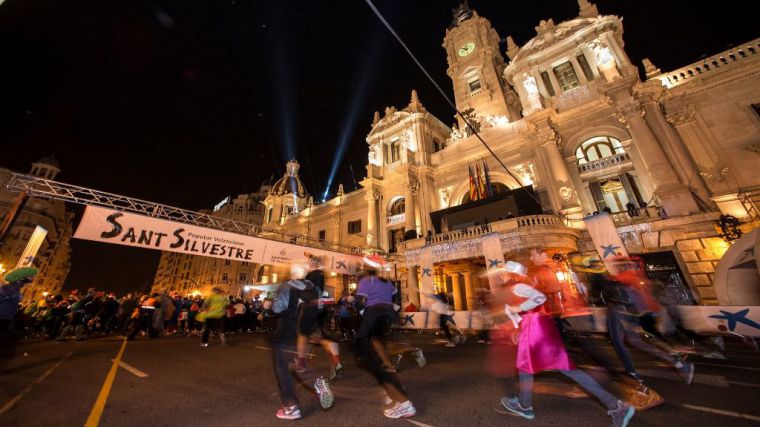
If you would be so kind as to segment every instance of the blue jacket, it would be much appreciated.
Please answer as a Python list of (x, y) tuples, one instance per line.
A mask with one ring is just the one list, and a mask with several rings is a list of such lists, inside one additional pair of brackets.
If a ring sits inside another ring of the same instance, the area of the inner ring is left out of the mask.
[(0, 286), (0, 319), (5, 320), (11, 320), (15, 317), (21, 297), (21, 290), (25, 284), (15, 283)]

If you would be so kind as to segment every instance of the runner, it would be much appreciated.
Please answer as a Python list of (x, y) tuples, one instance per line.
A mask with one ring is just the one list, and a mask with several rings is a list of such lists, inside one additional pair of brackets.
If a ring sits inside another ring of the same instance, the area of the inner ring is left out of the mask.
[(404, 418), (416, 415), (416, 409), (409, 399), (408, 395), (388, 357), (384, 342), (385, 338), (393, 324), (398, 322), (398, 316), (394, 308), (393, 298), (397, 291), (396, 287), (388, 281), (377, 276), (378, 270), (383, 266), (383, 261), (379, 256), (364, 257), (366, 273), (359, 281), (357, 292), (357, 306), (363, 308), (364, 313), (362, 322), (357, 333), (357, 351), (367, 368), (377, 380), (384, 389), (388, 398), (386, 403), (392, 406), (384, 410), (384, 415), (389, 418)]
[(229, 300), (222, 295), (222, 291), (219, 287), (214, 287), (211, 294), (204, 302), (199, 313), (195, 316), (196, 321), (204, 322), (203, 330), (201, 338), (201, 347), (208, 347), (209, 337), (211, 332), (218, 336), (222, 345), (226, 345), (226, 339), (223, 327), (223, 323), (226, 310)]
[(289, 372), (289, 363), (296, 348), (295, 343), (297, 336), (299, 321), (300, 305), (313, 303), (317, 300), (313, 283), (303, 280), (306, 274), (307, 266), (300, 264), (292, 264), (291, 269), (291, 279), (279, 285), (271, 308), (274, 313), (278, 315), (277, 324), (272, 336), (272, 342), (274, 362), (273, 366), (281, 400), (282, 406), (276, 413), (277, 418), (289, 420), (294, 420), (302, 417), (294, 385), (293, 374), (303, 383), (311, 385), (318, 395), (321, 407), (326, 410), (332, 407), (334, 402), (334, 397), (327, 380), (320, 376), (316, 377), (307, 364), (302, 371)]
[(513, 324), (520, 329), (517, 344), (516, 365), (519, 377), (518, 396), (506, 396), (501, 399), (502, 406), (511, 413), (527, 419), (535, 419), (532, 405), (533, 379), (534, 374), (542, 371), (557, 370), (577, 383), (600, 400), (608, 409), (608, 414), (612, 419), (612, 425), (625, 427), (636, 412), (633, 407), (619, 400), (607, 392), (589, 375), (575, 367), (568, 355), (553, 319), (542, 312), (542, 307), (546, 300), (546, 296), (528, 284), (527, 269), (520, 263), (508, 261), (504, 268), (502, 277), (505, 283), (505, 313)]

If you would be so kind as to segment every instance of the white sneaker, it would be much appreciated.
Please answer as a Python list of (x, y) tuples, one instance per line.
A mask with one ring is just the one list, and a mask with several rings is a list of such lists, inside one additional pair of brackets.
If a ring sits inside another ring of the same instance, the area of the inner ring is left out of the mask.
[(408, 400), (403, 403), (397, 403), (392, 407), (383, 411), (386, 417), (395, 419), (412, 417), (416, 415), (416, 409), (411, 402)]

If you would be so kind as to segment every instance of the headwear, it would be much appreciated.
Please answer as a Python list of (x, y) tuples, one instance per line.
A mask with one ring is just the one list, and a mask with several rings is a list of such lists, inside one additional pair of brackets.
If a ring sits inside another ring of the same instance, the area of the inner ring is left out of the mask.
[(576, 252), (568, 255), (568, 261), (572, 266), (574, 271), (596, 274), (605, 273), (607, 270), (605, 264), (595, 256), (592, 255), (588, 256), (584, 256), (581, 254)]
[(34, 277), (38, 273), (39, 269), (32, 267), (20, 267), (12, 270), (5, 274), (4, 279), (7, 283), (12, 283), (20, 281), (24, 279), (30, 279)]
[(297, 262), (294, 262), (290, 268), (290, 278), (297, 280), (303, 279), (306, 275), (308, 271), (308, 268), (306, 264)]
[(507, 261), (504, 267), (504, 271), (508, 273), (519, 274), (517, 275), (527, 276), (527, 268), (522, 264), (518, 262), (512, 261)]
[(385, 265), (385, 261), (382, 256), (378, 255), (367, 255), (363, 257), (363, 263), (367, 266), (374, 269), (381, 269)]

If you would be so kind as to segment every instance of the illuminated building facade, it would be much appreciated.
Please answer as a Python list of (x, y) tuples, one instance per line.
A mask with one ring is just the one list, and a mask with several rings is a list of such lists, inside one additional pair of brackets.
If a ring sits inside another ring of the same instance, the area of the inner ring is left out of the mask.
[[(518, 258), (530, 266), (531, 249), (558, 261), (552, 265), (559, 283), (568, 277), (563, 257), (569, 252), (593, 253), (595, 249), (581, 218), (598, 211), (609, 211), (629, 253), (642, 256), (649, 272), (673, 303), (719, 304), (712, 284), (715, 265), (728, 245), (715, 226), (721, 214), (731, 214), (750, 228), (758, 218), (760, 146), (760, 38), (671, 72), (662, 72), (645, 59), (643, 77), (624, 51), (622, 18), (600, 14), (594, 4), (580, 0), (578, 17), (565, 22), (540, 21), (534, 38), (521, 44), (507, 37), (507, 62), (499, 50), (500, 37), (489, 21), (464, 5), (457, 9), (443, 39), (457, 106), (479, 130), (480, 134), (510, 171), (506, 172), (460, 118), (451, 128), (426, 111), (415, 90), (406, 108), (389, 107), (375, 114), (367, 141), (369, 149), (366, 179), (361, 181), (361, 188), (316, 205), (301, 190), (269, 198), (267, 225), (329, 241), (383, 250), (400, 256), (392, 276), (399, 279), (405, 300), (418, 302), (418, 260), (421, 247), (433, 247), (436, 286), (452, 294), (456, 309), (472, 308), (476, 288), (484, 285), (476, 273), (485, 267), (478, 237), (483, 233), (499, 233), (506, 259)], [(469, 169), (484, 179), (486, 169), (492, 195), (530, 185), (541, 212), (516, 206), (514, 211), (489, 212), (487, 200), (471, 204), (489, 215), (450, 222), (472, 200)]]
[[(15, 267), (37, 226), (44, 228), (47, 232), (33, 263), (40, 271), (33, 283), (25, 287), (22, 303), (26, 304), (42, 297), (44, 291), (52, 295), (60, 293), (70, 269), (72, 226), (73, 214), (67, 210), (63, 201), (31, 197), (26, 202), (4, 245), (0, 250), (0, 263), (5, 271)], [(6, 184), (11, 177), (12, 171), (0, 168), (0, 218), (5, 217), (17, 201), (18, 193), (6, 190)], [(51, 158), (44, 158), (32, 164), (30, 175), (52, 180), (61, 172), (58, 160)]]

